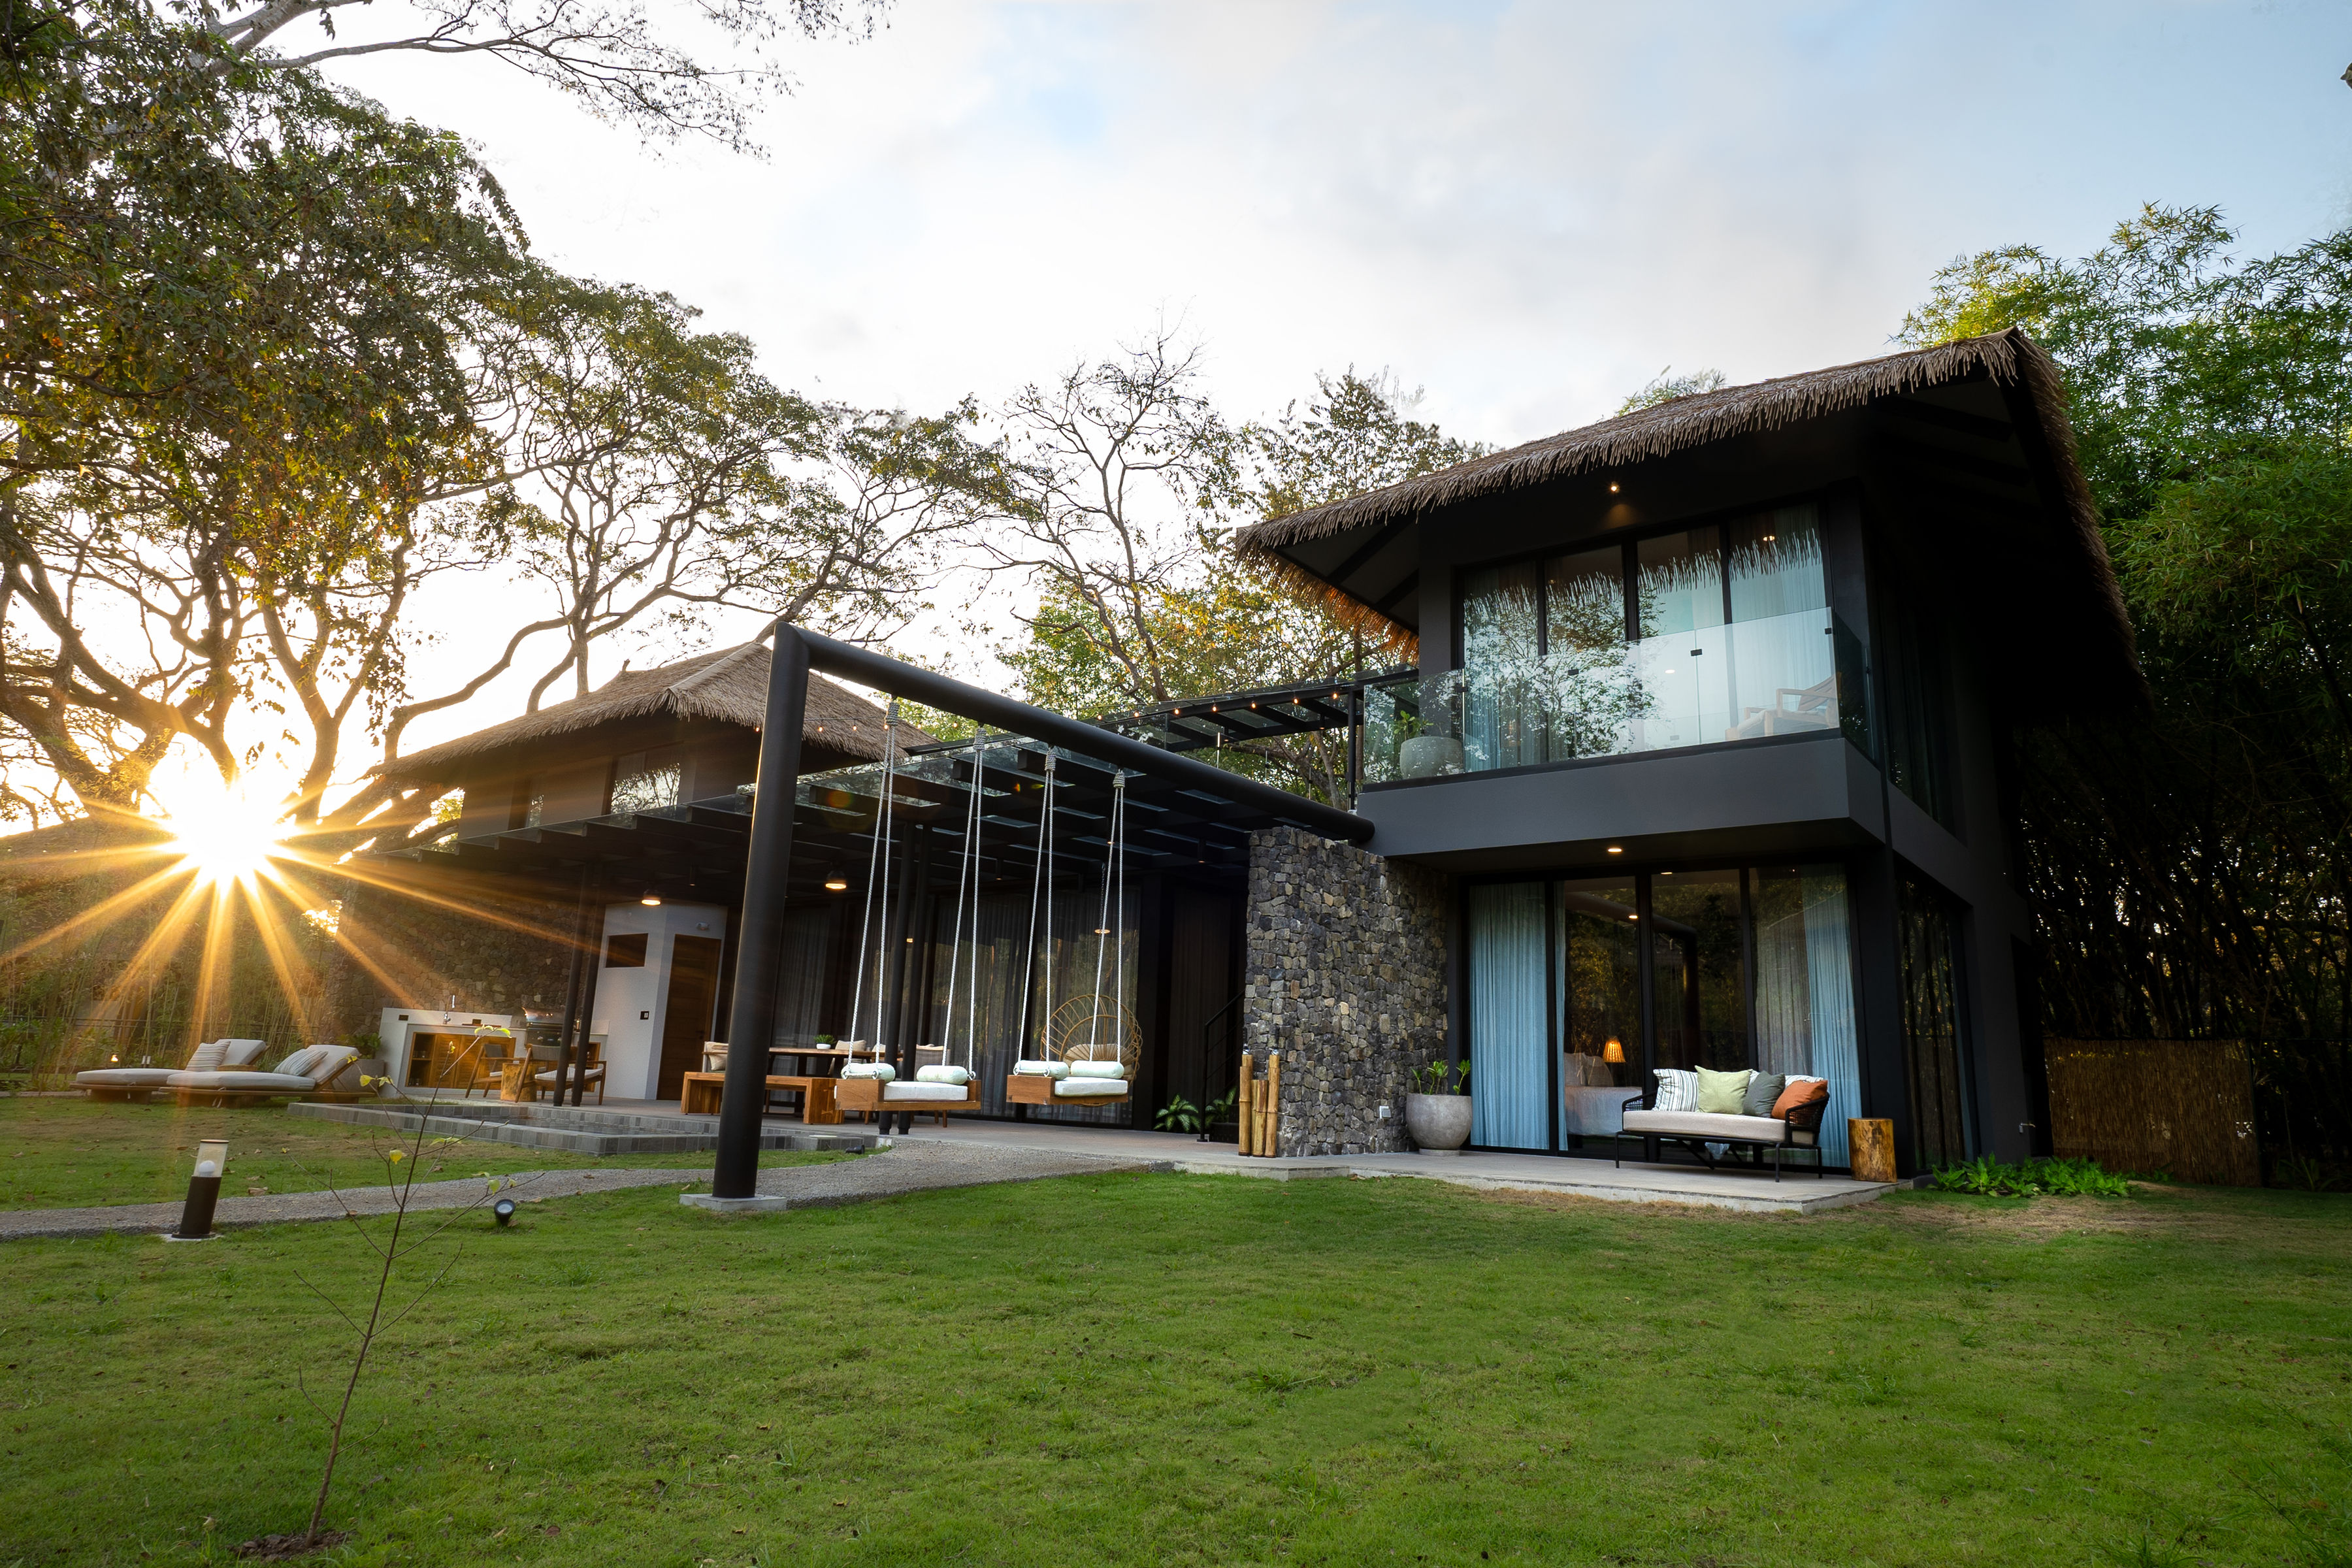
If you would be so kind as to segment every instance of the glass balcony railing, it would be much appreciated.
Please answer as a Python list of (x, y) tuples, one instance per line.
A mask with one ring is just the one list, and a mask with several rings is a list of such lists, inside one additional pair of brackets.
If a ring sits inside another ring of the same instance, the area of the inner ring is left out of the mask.
[(1865, 674), (1861, 644), (1828, 609), (1810, 610), (1611, 646), (1540, 655), (1491, 657), (1466, 669), (1370, 683), (1364, 691), (1361, 780), (1371, 784), (1818, 731), (1842, 731), (1869, 752)]

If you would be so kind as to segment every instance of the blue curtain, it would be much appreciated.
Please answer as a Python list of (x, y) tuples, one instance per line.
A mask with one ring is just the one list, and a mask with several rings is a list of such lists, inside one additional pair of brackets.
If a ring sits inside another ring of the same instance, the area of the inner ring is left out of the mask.
[(1549, 1043), (1546, 1015), (1545, 885), (1538, 883), (1474, 887), (1470, 891), (1468, 925), (1469, 1022), (1474, 1108), (1472, 1142), (1487, 1147), (1546, 1148)]
[(1765, 1072), (1822, 1077), (1829, 1082), (1830, 1100), (1821, 1130), (1824, 1157), (1831, 1164), (1849, 1162), (1846, 1121), (1859, 1106), (1858, 1030), (1853, 1003), (1850, 929), (1845, 879), (1839, 866), (1802, 866), (1795, 873), (1762, 871), (1756, 877), (1757, 1064)]

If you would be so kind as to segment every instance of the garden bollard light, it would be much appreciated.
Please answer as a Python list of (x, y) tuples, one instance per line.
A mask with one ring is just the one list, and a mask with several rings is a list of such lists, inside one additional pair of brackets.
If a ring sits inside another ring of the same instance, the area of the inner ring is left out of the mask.
[(228, 1154), (226, 1141), (200, 1141), (194, 1172), (192, 1175), (179, 1226), (165, 1238), (173, 1241), (196, 1241), (215, 1238), (211, 1225)]

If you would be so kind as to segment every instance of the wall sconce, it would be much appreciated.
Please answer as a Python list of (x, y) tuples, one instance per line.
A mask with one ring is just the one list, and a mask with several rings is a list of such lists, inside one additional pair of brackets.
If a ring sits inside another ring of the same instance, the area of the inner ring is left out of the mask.
[(1621, 1039), (1612, 1037), (1606, 1041), (1602, 1056), (1604, 1062), (1622, 1065), (1625, 1059)]

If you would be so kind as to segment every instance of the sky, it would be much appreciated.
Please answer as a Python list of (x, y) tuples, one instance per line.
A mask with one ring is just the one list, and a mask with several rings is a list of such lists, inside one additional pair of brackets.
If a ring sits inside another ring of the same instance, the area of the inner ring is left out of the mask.
[[(1211, 391), (1229, 415), (1271, 414), (1342, 367), (1391, 370), (1449, 433), (1506, 445), (1593, 421), (1667, 366), (1754, 380), (1881, 353), (1939, 264), (2012, 241), (2079, 256), (2145, 202), (2221, 205), (2255, 253), (2286, 247), (2352, 220), (2352, 7), (2336, 4), (1694, 0), (1685, 4), (1057, 3), (900, 0), (873, 40), (788, 47), (800, 89), (763, 114), (764, 160), (695, 144), (654, 149), (497, 62), (383, 55), (336, 68), (341, 78), (399, 112), (462, 132), (504, 183), (541, 254), (567, 269), (669, 290), (757, 343), (768, 374), (786, 386), (860, 404), (935, 409), (971, 393), (989, 402), (1171, 320), (1204, 344)], [(527, 618), (521, 597), (489, 574), (421, 609), (459, 632), (416, 660), (419, 685), (470, 672), (485, 618)], [(411, 732), (411, 749), (520, 712), (528, 681), (515, 679)]]

